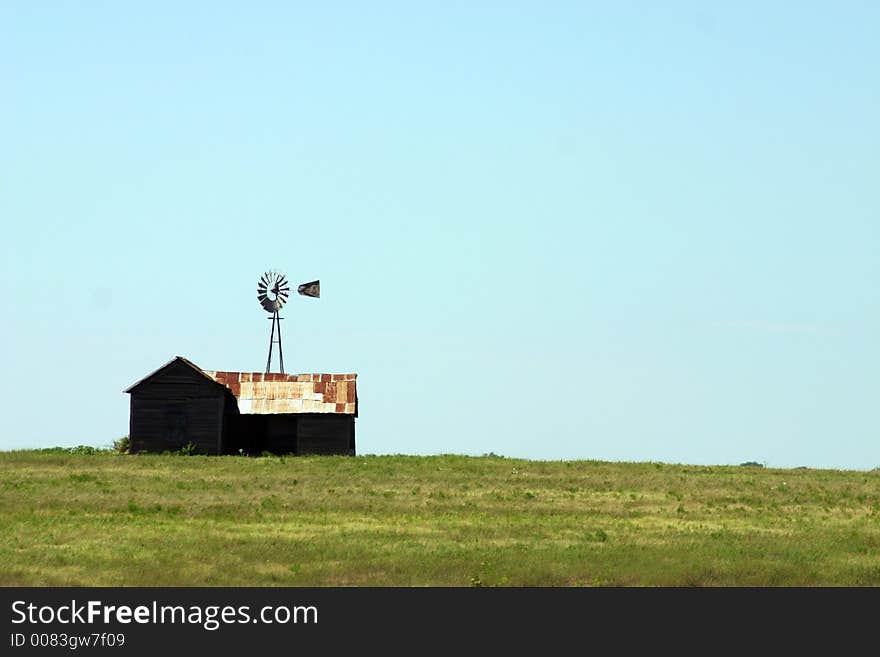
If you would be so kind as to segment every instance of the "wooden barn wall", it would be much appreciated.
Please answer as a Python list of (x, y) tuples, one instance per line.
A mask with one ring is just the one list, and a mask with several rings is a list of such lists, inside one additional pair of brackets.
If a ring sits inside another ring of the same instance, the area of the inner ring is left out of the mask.
[(331, 454), (354, 455), (355, 451), (354, 440), (354, 417), (349, 415), (309, 414), (298, 416), (297, 439), (297, 454)]
[(157, 452), (178, 450), (190, 442), (194, 443), (199, 453), (209, 454), (218, 452), (218, 434), (221, 428), (219, 418), (221, 411), (222, 397), (218, 395), (213, 397), (178, 400), (167, 400), (139, 396), (133, 393), (131, 401), (131, 451), (136, 452)]
[(352, 416), (317, 414), (302, 415), (298, 414), (255, 415), (226, 416), (226, 453), (233, 454), (243, 453), (257, 456), (265, 451), (277, 454), (354, 454), (354, 420)]
[(266, 450), (278, 454), (295, 454), (297, 451), (297, 416), (290, 414), (285, 414), (281, 415), (271, 415), (267, 416), (266, 436)]
[(223, 391), (207, 380), (201, 381), (198, 376), (183, 365), (175, 366), (137, 387), (131, 394), (131, 424), (130, 429), (131, 451), (136, 452), (157, 452), (178, 450), (191, 441), (199, 453), (216, 454), (221, 440), (222, 420), (225, 403)]
[(266, 451), (277, 454), (296, 454), (297, 421), (296, 416), (291, 414), (277, 415), (243, 414), (226, 418), (227, 425), (226, 454), (239, 454), (258, 455)]

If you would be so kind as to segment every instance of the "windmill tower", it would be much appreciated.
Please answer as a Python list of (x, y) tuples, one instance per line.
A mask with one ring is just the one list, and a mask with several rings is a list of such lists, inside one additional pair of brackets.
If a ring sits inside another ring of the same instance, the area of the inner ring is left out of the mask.
[[(280, 369), (280, 373), (284, 374), (284, 368), (280, 319), (279, 312), (287, 300), (290, 293), (289, 285), (284, 274), (270, 270), (264, 273), (259, 280), (257, 288), (257, 298), (264, 310), (270, 313), (271, 327), (269, 350), (265, 373), (270, 373), (273, 348), (277, 343)], [(320, 297), (320, 281), (314, 281), (298, 286), (297, 290), (299, 294), (312, 297)]]

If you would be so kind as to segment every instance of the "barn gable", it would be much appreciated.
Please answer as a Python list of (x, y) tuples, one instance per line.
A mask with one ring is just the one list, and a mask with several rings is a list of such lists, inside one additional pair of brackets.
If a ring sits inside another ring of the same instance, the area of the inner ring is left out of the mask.
[(215, 393), (222, 391), (216, 381), (195, 365), (183, 357), (178, 356), (173, 359), (129, 387), (124, 392), (130, 394), (136, 392), (141, 393), (159, 390), (167, 392), (166, 386), (180, 386), (180, 393), (194, 392), (207, 389)]
[(227, 390), (205, 375), (194, 365), (182, 357), (177, 357), (131, 386), (125, 391), (131, 395), (130, 406), (130, 430), (131, 452), (151, 452), (176, 451), (191, 443), (202, 453), (222, 453), (224, 449), (223, 438), (223, 419), (228, 402), (234, 405), (234, 400)]

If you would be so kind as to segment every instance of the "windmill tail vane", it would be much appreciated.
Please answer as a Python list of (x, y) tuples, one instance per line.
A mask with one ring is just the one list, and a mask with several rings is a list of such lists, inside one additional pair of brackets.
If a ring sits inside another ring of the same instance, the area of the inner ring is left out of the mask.
[(320, 297), (320, 280), (309, 282), (298, 286), (297, 291), (300, 295), (318, 298)]

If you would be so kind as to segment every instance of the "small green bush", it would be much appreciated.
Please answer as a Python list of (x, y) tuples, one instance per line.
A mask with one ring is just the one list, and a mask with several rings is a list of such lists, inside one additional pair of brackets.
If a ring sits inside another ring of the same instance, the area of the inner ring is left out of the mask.
[(128, 454), (130, 450), (130, 439), (128, 435), (125, 435), (118, 439), (113, 442), (112, 446), (113, 450), (120, 454)]
[(175, 453), (182, 456), (189, 456), (197, 454), (197, 447), (194, 443), (190, 441)]

